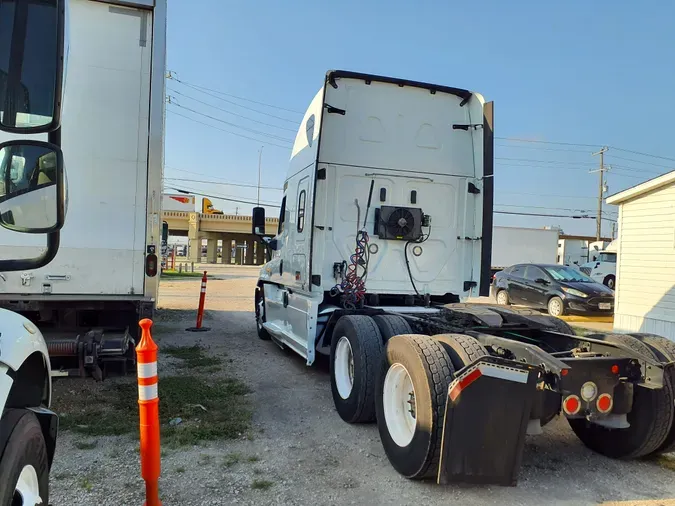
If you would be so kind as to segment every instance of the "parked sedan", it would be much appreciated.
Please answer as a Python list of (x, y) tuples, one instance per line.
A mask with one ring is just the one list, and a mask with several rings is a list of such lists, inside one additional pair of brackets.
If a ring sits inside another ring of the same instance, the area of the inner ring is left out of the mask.
[(583, 314), (612, 314), (614, 309), (614, 292), (606, 286), (593, 280), (575, 268), (560, 265), (518, 264), (499, 272), (493, 277), (492, 292), (499, 304), (507, 305), (512, 303), (538, 308), (546, 308), (551, 315), (560, 316), (568, 313)]

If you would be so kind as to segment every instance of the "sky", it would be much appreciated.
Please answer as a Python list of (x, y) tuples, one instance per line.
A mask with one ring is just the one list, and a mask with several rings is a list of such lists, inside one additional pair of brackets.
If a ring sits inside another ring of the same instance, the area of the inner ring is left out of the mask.
[[(169, 0), (167, 65), (173, 78), (167, 80), (167, 116), (165, 169), (166, 192), (176, 188), (253, 202), (257, 197), (255, 187), (229, 186), (225, 182), (256, 186), (261, 146), (262, 203), (279, 204), (294, 131), (329, 69), (352, 70), (470, 89), (495, 102), (495, 212), (596, 216), (598, 189), (598, 157), (591, 154), (606, 145), (605, 163), (611, 167), (606, 174), (609, 195), (675, 168), (675, 144), (672, 139), (675, 110), (675, 66), (673, 62), (675, 2), (589, 1), (544, 2), (536, 1), (466, 3), (447, 0), (289, 1)], [(595, 219), (495, 214), (495, 225), (531, 227), (559, 226), (568, 234), (595, 234)], [(251, 205), (213, 198), (215, 207), (227, 213), (250, 213)], [(604, 206), (603, 235), (609, 236), (617, 208)], [(278, 209), (269, 206), (267, 215), (276, 215)]]

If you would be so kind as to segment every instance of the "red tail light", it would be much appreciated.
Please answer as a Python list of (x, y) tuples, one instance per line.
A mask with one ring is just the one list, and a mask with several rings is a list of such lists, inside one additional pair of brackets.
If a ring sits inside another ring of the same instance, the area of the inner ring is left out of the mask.
[(145, 264), (146, 276), (153, 277), (157, 275), (158, 267), (158, 258), (156, 254), (147, 254), (146, 257), (146, 266)]
[(596, 406), (599, 412), (606, 413), (610, 412), (613, 406), (613, 401), (612, 396), (606, 393), (599, 396), (596, 402)]
[(563, 409), (566, 414), (571, 415), (576, 415), (580, 411), (581, 407), (581, 402), (578, 396), (574, 395), (569, 395), (563, 402)]

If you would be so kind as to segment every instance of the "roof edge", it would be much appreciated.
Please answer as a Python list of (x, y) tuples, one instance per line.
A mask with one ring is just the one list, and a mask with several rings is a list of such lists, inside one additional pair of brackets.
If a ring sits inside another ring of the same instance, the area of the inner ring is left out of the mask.
[(648, 180), (642, 183), (610, 196), (606, 198), (606, 203), (612, 205), (617, 205), (633, 199), (660, 188), (675, 181), (675, 170)]
[(462, 105), (469, 101), (473, 95), (471, 91), (464, 89), (432, 84), (404, 79), (376, 75), (349, 71), (341, 70), (329, 70), (326, 75), (326, 80), (331, 86), (336, 87), (335, 78), (357, 79), (367, 81), (373, 81), (394, 84), (401, 86), (408, 86), (426, 89), (432, 92), (438, 91), (451, 94), (461, 98), (463, 100)]

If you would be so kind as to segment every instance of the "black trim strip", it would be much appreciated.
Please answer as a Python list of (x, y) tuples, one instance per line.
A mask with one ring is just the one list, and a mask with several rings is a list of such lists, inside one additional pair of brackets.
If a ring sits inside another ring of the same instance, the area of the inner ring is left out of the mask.
[(489, 296), (491, 280), (491, 257), (493, 226), (494, 180), (494, 102), (488, 102), (484, 104), (483, 114), (483, 208), (481, 254), (481, 266), (479, 292), (479, 296)]
[[(322, 131), (325, 117), (324, 108), (326, 105), (326, 85), (329, 81), (329, 74), (327, 74), (323, 89), (322, 103), (321, 110), (322, 111), (316, 152), (314, 175), (311, 181), (312, 187), (312, 198), (311, 229), (310, 240), (309, 263), (309, 270), (308, 275), (310, 280), (313, 275), (313, 254), (314, 238), (315, 234), (313, 232), (315, 227), (316, 201), (317, 185), (319, 165), (321, 163), (319, 160), (322, 136)], [(308, 292), (312, 292), (312, 283), (310, 283)]]
[[(409, 80), (369, 74), (340, 70), (332, 70), (327, 72), (326, 77), (326, 82), (336, 89), (337, 85), (336, 79), (341, 78), (365, 80), (368, 85), (372, 81), (382, 82), (402, 86), (409, 86), (427, 89), (433, 94), (438, 91), (450, 94), (462, 98), (461, 106), (465, 105), (473, 95), (471, 91), (463, 89)], [(324, 92), (324, 100), (325, 98), (325, 90)]]

